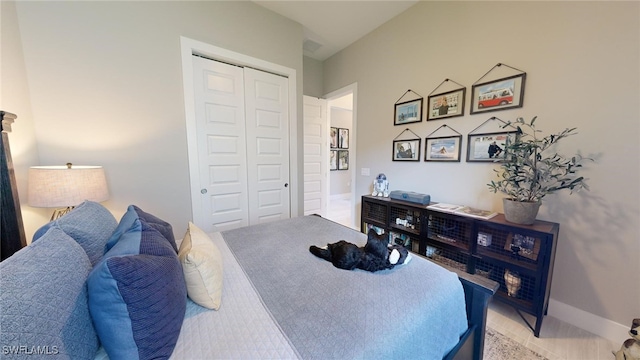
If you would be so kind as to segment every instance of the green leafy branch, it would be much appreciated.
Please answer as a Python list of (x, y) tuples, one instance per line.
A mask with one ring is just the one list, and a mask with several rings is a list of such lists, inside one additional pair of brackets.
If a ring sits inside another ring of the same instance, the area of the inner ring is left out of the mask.
[(537, 202), (547, 195), (563, 189), (568, 189), (572, 192), (588, 188), (585, 177), (578, 176), (578, 171), (582, 166), (583, 160), (593, 160), (577, 155), (568, 158), (555, 152), (549, 153), (550, 148), (564, 138), (577, 134), (575, 128), (568, 128), (558, 133), (539, 137), (540, 131), (535, 128), (535, 116), (529, 123), (522, 118), (518, 118), (515, 122), (509, 122), (503, 127), (516, 126), (516, 140), (505, 145), (506, 158), (499, 169), (493, 169), (499, 179), (487, 184), (489, 189), (495, 193), (501, 192), (507, 195), (512, 200), (524, 202)]

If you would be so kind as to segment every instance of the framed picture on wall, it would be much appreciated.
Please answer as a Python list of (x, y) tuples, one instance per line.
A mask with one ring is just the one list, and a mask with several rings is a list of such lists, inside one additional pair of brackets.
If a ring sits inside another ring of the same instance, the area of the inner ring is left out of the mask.
[(337, 148), (338, 146), (338, 128), (334, 127), (331, 127), (330, 130), (330, 147), (333, 148)]
[(344, 149), (348, 149), (349, 147), (349, 129), (343, 128), (339, 128), (338, 131), (338, 148)]
[(338, 128), (338, 148), (343, 149), (348, 149), (349, 147), (349, 129)]
[(330, 153), (330, 169), (331, 171), (338, 170), (337, 163), (337, 151), (335, 150), (331, 150)]
[(463, 116), (464, 114), (465, 99), (466, 87), (452, 91), (430, 96), (428, 98), (428, 108), (427, 121), (447, 118), (459, 116)]
[(392, 161), (420, 161), (420, 153), (421, 139), (415, 139), (411, 140), (393, 140), (393, 154)]
[(515, 141), (516, 135), (516, 131), (511, 132), (504, 132), (480, 134), (468, 134), (468, 143), (467, 162), (497, 162), (504, 161), (508, 155), (505, 151), (506, 145)]
[(406, 102), (395, 104), (394, 119), (394, 125), (402, 125), (410, 123), (418, 122), (422, 122), (422, 107), (423, 99), (422, 98), (413, 100)]
[(460, 162), (461, 145), (462, 135), (456, 135), (458, 136), (453, 136), (430, 138), (426, 138), (425, 147), (425, 157), (424, 161), (439, 161)]
[(337, 161), (338, 162), (337, 167), (338, 170), (348, 170), (349, 168), (349, 151), (347, 150), (338, 150)]
[(472, 97), (471, 114), (508, 109), (513, 108), (518, 108), (523, 106), (523, 102), (525, 85), (526, 73), (522, 73), (517, 75), (474, 85), (472, 87)]

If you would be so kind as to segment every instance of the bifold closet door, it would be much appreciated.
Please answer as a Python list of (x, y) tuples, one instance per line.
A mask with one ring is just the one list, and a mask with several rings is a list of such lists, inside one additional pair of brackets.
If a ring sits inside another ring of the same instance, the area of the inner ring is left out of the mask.
[(279, 76), (199, 57), (193, 55), (194, 81), (194, 95), (196, 112), (199, 174), (202, 216), (217, 230), (221, 231), (281, 218), (289, 218), (288, 112), (286, 79)]
[(281, 219), (290, 218), (289, 156), (289, 123), (287, 78), (248, 68), (244, 68), (245, 82), (245, 106), (248, 172), (249, 222), (252, 225)]

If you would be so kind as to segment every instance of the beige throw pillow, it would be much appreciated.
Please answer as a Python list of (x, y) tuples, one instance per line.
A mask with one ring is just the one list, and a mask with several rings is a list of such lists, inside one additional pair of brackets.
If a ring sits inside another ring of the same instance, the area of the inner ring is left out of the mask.
[(182, 265), (187, 288), (188, 297), (197, 304), (210, 309), (218, 310), (221, 304), (221, 300), (223, 283), (223, 266), (221, 254), (219, 250), (210, 237), (206, 233), (190, 221), (188, 228), (180, 247), (178, 255)]

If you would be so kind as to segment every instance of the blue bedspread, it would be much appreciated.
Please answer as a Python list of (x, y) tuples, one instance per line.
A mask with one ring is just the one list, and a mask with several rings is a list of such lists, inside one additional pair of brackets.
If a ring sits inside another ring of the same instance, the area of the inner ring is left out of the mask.
[(331, 263), (315, 257), (308, 250), (310, 245), (322, 246), (342, 239), (363, 246), (366, 242), (366, 235), (316, 216), (308, 216), (232, 230), (221, 233), (227, 244), (255, 288), (273, 318), (301, 357), (308, 359), (441, 359), (457, 342), (467, 326), (463, 289), (456, 274), (415, 255), (410, 263), (393, 269), (372, 273), (359, 270), (349, 271), (337, 269)]

